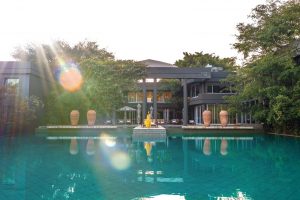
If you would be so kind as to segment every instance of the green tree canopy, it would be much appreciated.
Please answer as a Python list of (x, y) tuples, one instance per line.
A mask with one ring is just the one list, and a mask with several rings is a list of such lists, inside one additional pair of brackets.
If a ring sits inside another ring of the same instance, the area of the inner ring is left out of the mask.
[(61, 60), (67, 61), (71, 60), (78, 63), (83, 60), (87, 59), (110, 60), (114, 60), (114, 55), (103, 48), (100, 48), (97, 42), (91, 41), (85, 41), (79, 42), (72, 46), (66, 42), (58, 40), (53, 42), (52, 44), (40, 44), (30, 43), (23, 47), (22, 46), (16, 47), (16, 48), (12, 55), (16, 60), (25, 61), (31, 62), (33, 65), (53, 68), (60, 64)]
[(231, 70), (234, 69), (235, 63), (235, 58), (219, 58), (221, 57), (214, 55), (216, 54), (211, 54), (200, 52), (196, 52), (193, 54), (185, 52), (182, 54), (184, 55), (183, 59), (178, 60), (174, 63), (179, 67), (204, 67), (209, 64), (214, 66), (223, 67), (223, 68)]
[[(16, 59), (33, 63), (36, 68), (51, 77), (54, 75), (56, 80), (52, 89), (49, 94), (45, 104), (46, 114), (45, 123), (52, 124), (69, 124), (69, 112), (75, 109), (80, 111), (81, 115), (81, 122), (85, 123), (85, 114), (88, 109), (95, 109), (99, 115), (109, 113), (121, 106), (125, 102), (126, 96), (126, 91), (135, 87), (137, 80), (144, 77), (145, 70), (145, 66), (138, 62), (130, 60), (115, 60), (113, 54), (99, 47), (96, 42), (84, 41), (71, 46), (67, 42), (57, 41), (52, 44), (43, 44), (39, 45), (33, 44), (28, 45), (23, 48), (18, 47), (13, 55)], [(68, 84), (73, 84), (77, 77), (82, 81), (71, 90), (66, 87), (63, 83)], [(68, 80), (63, 81), (63, 76)], [(69, 72), (73, 70), (74, 74)]]
[[(293, 1), (282, 2), (278, 1), (269, 1), (264, 5), (258, 5), (252, 12), (250, 16), (251, 23), (241, 23), (237, 25), (238, 32), (237, 41), (234, 46), (237, 50), (243, 54), (246, 62), (245, 66), (239, 69), (236, 74), (232, 75), (229, 80), (235, 83), (235, 89), (239, 94), (229, 98), (232, 110), (239, 111), (242, 109), (247, 109), (253, 114), (254, 118), (279, 131), (299, 131), (300, 109), (299, 87), (300, 83), (300, 68), (294, 60), (296, 50), (295, 45), (300, 37), (300, 4)], [(242, 106), (241, 102), (251, 102), (257, 102), (250, 107)]]
[(239, 33), (236, 37), (237, 37), (237, 42), (232, 46), (236, 49), (243, 54), (245, 58), (249, 59), (251, 61), (261, 58), (261, 56), (269, 54), (279, 54), (286, 53), (294, 49), (295, 49), (295, 41), (299, 39), (300, 31), (300, 8), (299, 3), (295, 3), (294, 1), (288, 1), (284, 2), (277, 0), (272, 0), (265, 4), (256, 6), (253, 10), (249, 17), (253, 21), (250, 23), (241, 23), (237, 25), (237, 29)]

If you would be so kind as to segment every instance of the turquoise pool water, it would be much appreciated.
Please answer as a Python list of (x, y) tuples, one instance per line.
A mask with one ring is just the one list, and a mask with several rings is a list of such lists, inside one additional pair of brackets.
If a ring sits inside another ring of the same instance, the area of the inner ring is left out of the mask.
[(185, 137), (181, 136), (169, 137), (166, 142), (145, 142), (137, 141), (133, 142), (131, 136), (127, 134), (116, 136), (108, 134), (102, 134), (97, 137), (72, 138), (67, 137), (61, 138), (49, 138), (32, 136), (12, 138), (0, 137), (0, 199), (7, 200), (64, 199), (87, 200), (99, 199), (126, 200), (151, 199), (216, 199), (220, 197), (244, 197), (244, 199), (300, 199), (299, 189), (300, 183), (300, 144), (299, 139), (268, 136), (227, 137), (220, 135), (216, 137)]

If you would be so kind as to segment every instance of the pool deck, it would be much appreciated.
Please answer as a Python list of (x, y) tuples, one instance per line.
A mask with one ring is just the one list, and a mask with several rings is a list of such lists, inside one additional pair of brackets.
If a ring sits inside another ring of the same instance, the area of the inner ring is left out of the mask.
[(193, 129), (202, 130), (225, 130), (223, 129), (228, 130), (235, 130), (239, 129), (244, 130), (253, 130), (257, 128), (259, 128), (254, 126), (249, 125), (247, 126), (241, 125), (229, 124), (228, 126), (224, 127), (220, 126), (222, 125), (216, 124), (212, 124), (214, 125), (211, 125), (207, 127), (206, 127), (203, 125), (194, 125), (182, 126), (182, 129), (190, 129), (195, 130)]
[(134, 127), (132, 137), (133, 141), (142, 142), (152, 141), (157, 142), (162, 142), (166, 141), (167, 136), (166, 132), (166, 128), (159, 126), (155, 127), (147, 128), (140, 126)]
[(99, 135), (100, 132), (108, 130), (115, 130), (119, 127), (115, 126), (109, 125), (95, 125), (91, 126), (87, 125), (80, 125), (76, 126), (68, 125), (53, 125), (49, 126), (41, 126), (36, 129), (35, 134), (41, 136), (46, 136), (50, 135), (52, 136), (64, 134), (62, 135), (90, 135), (94, 136), (95, 135)]
[(136, 129), (137, 125), (96, 125), (92, 126), (84, 125), (73, 126), (69, 125), (61, 125), (41, 126), (36, 129), (35, 133), (39, 136), (58, 136), (63, 135), (68, 136), (72, 135), (79, 136), (81, 135), (84, 136), (88, 135), (93, 136), (97, 136), (102, 133), (109, 132), (115, 133), (119, 135), (128, 135), (124, 134), (124, 130), (132, 129), (132, 131), (125, 131), (131, 134), (135, 132), (147, 134), (164, 134), (171, 135), (182, 134), (184, 130), (184, 134), (197, 134), (226, 133), (242, 134), (246, 133), (263, 132), (262, 126), (255, 124), (251, 125), (237, 124), (230, 124), (224, 128), (219, 124), (212, 124), (208, 127), (201, 125), (190, 125), (186, 126), (178, 125), (167, 125), (159, 126), (159, 128), (151, 128), (149, 129), (140, 127)]
[(51, 129), (116, 129), (117, 127), (118, 126), (106, 125), (95, 125), (91, 126), (87, 125), (79, 125), (75, 126), (69, 125), (53, 125), (49, 126), (41, 126), (38, 128)]

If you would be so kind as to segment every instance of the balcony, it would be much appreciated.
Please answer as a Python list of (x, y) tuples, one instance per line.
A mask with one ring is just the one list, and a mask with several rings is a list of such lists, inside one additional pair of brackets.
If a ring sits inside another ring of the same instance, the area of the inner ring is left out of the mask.
[(224, 97), (226, 96), (230, 96), (236, 94), (234, 93), (204, 93), (199, 95), (195, 97), (189, 97), (189, 105), (207, 104), (218, 104), (225, 103)]
[[(128, 103), (141, 103), (142, 105), (143, 101), (139, 99), (139, 100), (132, 99), (128, 99)], [(159, 100), (158, 98), (157, 103), (170, 103), (171, 101), (171, 99), (161, 99)], [(147, 98), (147, 103), (153, 103), (153, 98)]]

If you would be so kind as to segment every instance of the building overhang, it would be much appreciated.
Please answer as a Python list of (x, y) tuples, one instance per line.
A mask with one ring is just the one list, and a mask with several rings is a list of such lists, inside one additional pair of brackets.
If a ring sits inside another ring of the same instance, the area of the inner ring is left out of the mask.
[(154, 68), (146, 68), (146, 76), (149, 78), (155, 78), (174, 79), (210, 79), (211, 77), (211, 72), (209, 69), (203, 68), (184, 68), (164, 67), (156, 67)]
[(236, 94), (234, 93), (203, 93), (205, 94), (200, 94), (196, 97), (194, 97), (190, 98), (189, 103), (190, 106), (194, 105), (207, 104), (221, 104), (225, 103), (225, 101), (224, 97), (226, 96), (230, 96)]

